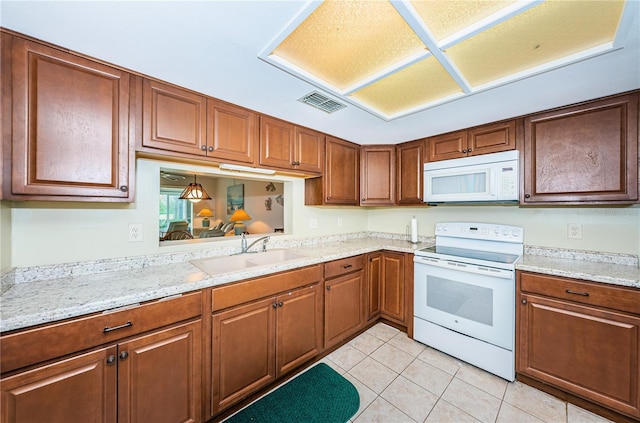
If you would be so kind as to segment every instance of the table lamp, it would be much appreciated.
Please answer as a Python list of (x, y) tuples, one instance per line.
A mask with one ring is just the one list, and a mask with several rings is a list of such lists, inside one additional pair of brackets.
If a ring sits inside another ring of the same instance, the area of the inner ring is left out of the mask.
[(202, 222), (202, 227), (208, 227), (210, 226), (210, 222), (209, 217), (210, 217), (214, 216), (211, 210), (207, 208), (204, 208), (199, 211), (197, 215), (199, 217), (203, 217)]
[(242, 209), (237, 209), (233, 214), (230, 219), (230, 221), (235, 222), (234, 231), (234, 235), (240, 235), (245, 232), (246, 228), (243, 222), (247, 220), (251, 220), (251, 217)]

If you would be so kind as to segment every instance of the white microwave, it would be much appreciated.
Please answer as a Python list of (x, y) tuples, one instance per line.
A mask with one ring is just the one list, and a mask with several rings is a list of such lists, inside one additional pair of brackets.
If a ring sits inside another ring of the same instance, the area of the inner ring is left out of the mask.
[(517, 202), (519, 193), (519, 151), (514, 150), (510, 151), (427, 163), (424, 166), (424, 203), (442, 203), (489, 202)]

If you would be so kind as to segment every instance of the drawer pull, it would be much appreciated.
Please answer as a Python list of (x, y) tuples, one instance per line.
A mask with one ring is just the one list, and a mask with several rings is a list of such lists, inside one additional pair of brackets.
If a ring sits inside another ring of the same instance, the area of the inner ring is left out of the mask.
[(343, 268), (346, 269), (353, 267), (352, 264), (346, 264), (348, 265), (344, 265)]
[(109, 355), (106, 360), (106, 364), (109, 365), (111, 365), (115, 363), (116, 359), (114, 355)]
[(133, 325), (131, 321), (127, 321), (126, 323), (118, 326), (110, 327), (106, 326), (103, 330), (103, 333), (106, 333), (120, 329), (130, 327)]
[(565, 292), (569, 294), (573, 294), (587, 297), (588, 295), (589, 297), (589, 293), (585, 292), (581, 292), (575, 291), (568, 289)]

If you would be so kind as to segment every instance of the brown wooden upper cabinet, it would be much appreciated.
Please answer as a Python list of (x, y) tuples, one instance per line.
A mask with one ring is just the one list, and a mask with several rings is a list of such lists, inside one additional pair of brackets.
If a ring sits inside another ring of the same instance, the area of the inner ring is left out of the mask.
[(205, 156), (207, 152), (206, 143), (206, 124), (207, 106), (206, 97), (169, 85), (144, 78), (143, 85), (143, 142), (144, 146), (185, 153)]
[(2, 73), (3, 85), (12, 88), (3, 90), (3, 119), (8, 128), (3, 135), (6, 154), (11, 154), (11, 177), (4, 177), (4, 198), (18, 200), (41, 200), (131, 202), (134, 197), (134, 168), (133, 130), (135, 121), (135, 97), (140, 80), (128, 73), (91, 60), (3, 33), (3, 64)]
[(397, 163), (396, 194), (396, 203), (399, 205), (424, 205), (423, 198), (423, 172), (424, 160), (425, 140), (421, 139), (404, 143), (397, 145), (396, 154)]
[(360, 176), (360, 205), (367, 206), (395, 205), (396, 197), (395, 191), (396, 187), (395, 183), (396, 177), (396, 149), (395, 145), (370, 145), (361, 147), (360, 158), (361, 167)]
[(257, 146), (258, 115), (251, 111), (234, 105), (200, 95), (191, 91), (156, 81), (144, 79), (143, 121), (143, 135), (142, 146), (185, 154), (208, 157), (224, 161), (239, 162), (245, 164), (254, 164)]
[(316, 174), (322, 174), (324, 155), (324, 134), (305, 128), (296, 126), (288, 122), (262, 115), (260, 122), (260, 155), (259, 164), (264, 166), (306, 172)]
[(209, 156), (223, 161), (228, 160), (248, 164), (255, 164), (257, 160), (259, 116), (250, 110), (210, 98), (207, 102), (207, 147)]
[(309, 178), (305, 180), (305, 205), (358, 205), (360, 198), (359, 180), (360, 172), (360, 146), (356, 144), (326, 135), (325, 148), (325, 164), (323, 177)]
[(428, 148), (428, 160), (429, 162), (470, 156), (512, 150), (515, 149), (516, 129), (516, 120), (499, 122), (454, 132), (448, 133), (427, 138)]
[(524, 186), (521, 203), (525, 204), (548, 203), (574, 203), (597, 202), (630, 203), (638, 201), (638, 93), (634, 93), (600, 100), (532, 115), (524, 119)]

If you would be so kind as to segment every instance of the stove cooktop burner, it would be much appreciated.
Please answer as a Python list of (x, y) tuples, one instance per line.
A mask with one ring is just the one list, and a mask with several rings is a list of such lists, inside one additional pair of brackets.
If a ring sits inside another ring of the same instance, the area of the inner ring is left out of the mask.
[(470, 259), (480, 260), (498, 263), (509, 264), (513, 264), (519, 257), (518, 255), (503, 253), (477, 250), (443, 246), (432, 246), (419, 250), (420, 252), (436, 254), (440, 254)]

